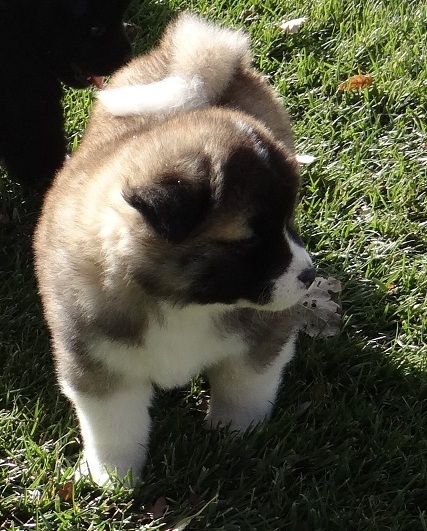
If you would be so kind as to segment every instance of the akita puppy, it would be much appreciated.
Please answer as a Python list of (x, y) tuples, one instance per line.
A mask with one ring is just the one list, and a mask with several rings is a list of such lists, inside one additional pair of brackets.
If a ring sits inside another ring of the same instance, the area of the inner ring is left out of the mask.
[(149, 408), (155, 386), (174, 389), (204, 370), (212, 390), (207, 425), (228, 425), (239, 431), (266, 419), (272, 411), (284, 367), (293, 356), (296, 331), (292, 310), (316, 277), (311, 260), (293, 226), (294, 211), (299, 185), (298, 169), (288, 117), (275, 93), (252, 67), (248, 36), (184, 13), (168, 27), (157, 49), (136, 59), (113, 76), (108, 89), (100, 93), (86, 134), (78, 150), (59, 172), (45, 200), (34, 241), (36, 270), (46, 318), (50, 329), (60, 386), (75, 407), (84, 443), (83, 467), (99, 485), (108, 480), (110, 470), (123, 477), (131, 470), (135, 479), (144, 465), (150, 430)]

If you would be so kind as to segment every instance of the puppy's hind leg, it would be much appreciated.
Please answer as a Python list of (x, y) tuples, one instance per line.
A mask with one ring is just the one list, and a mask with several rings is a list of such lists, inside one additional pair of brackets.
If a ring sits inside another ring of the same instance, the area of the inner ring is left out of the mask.
[(145, 460), (149, 436), (150, 425), (149, 406), (152, 394), (152, 385), (147, 382), (122, 387), (106, 396), (99, 396), (78, 392), (71, 388), (63, 385), (64, 392), (73, 403), (79, 420), (84, 446), (83, 458), (80, 467), (80, 474), (89, 474), (95, 483), (102, 485), (110, 481), (110, 472), (115, 473), (120, 480), (126, 478), (126, 482), (131, 485), (137, 481)]
[(230, 357), (208, 370), (208, 377), (211, 389), (211, 397), (209, 409), (206, 420), (209, 427), (215, 428), (219, 425), (229, 425), (232, 430), (243, 431), (270, 417), (276, 398), (277, 393), (282, 377), (282, 369), (293, 357), (295, 340), (292, 336), (283, 347), (279, 355), (269, 364), (264, 366), (247, 355), (242, 357)]

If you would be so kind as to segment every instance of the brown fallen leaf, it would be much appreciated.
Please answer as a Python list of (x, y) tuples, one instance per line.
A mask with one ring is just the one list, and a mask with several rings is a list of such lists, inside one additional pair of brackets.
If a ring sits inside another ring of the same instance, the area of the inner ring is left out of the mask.
[(123, 25), (125, 30), (126, 36), (127, 34), (128, 39), (132, 41), (139, 37), (142, 31), (141, 27), (133, 23), (129, 22), (125, 22)]
[(57, 493), (61, 501), (68, 502), (72, 500), (74, 486), (73, 481), (67, 481), (67, 482), (60, 486)]
[(150, 508), (148, 511), (149, 514), (152, 515), (153, 520), (156, 520), (162, 517), (166, 511), (168, 507), (167, 501), (165, 497), (161, 496), (155, 502)]
[(294, 309), (298, 327), (311, 337), (331, 337), (338, 334), (341, 326), (341, 306), (331, 299), (330, 293), (337, 294), (341, 292), (341, 284), (339, 280), (331, 277), (327, 279), (322, 277), (317, 277), (309, 289), (307, 293), (300, 302)]
[(373, 77), (368, 74), (358, 74), (353, 76), (352, 76), (343, 82), (338, 85), (338, 91), (350, 91), (354, 90), (365, 89), (373, 85)]

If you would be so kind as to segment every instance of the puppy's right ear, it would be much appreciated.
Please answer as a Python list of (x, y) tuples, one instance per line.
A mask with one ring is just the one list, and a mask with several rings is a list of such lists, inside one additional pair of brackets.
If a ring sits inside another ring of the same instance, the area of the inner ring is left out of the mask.
[(206, 181), (200, 181), (186, 179), (179, 174), (171, 174), (163, 177), (161, 181), (152, 185), (125, 189), (122, 194), (128, 204), (140, 212), (146, 220), (160, 236), (172, 243), (181, 243), (189, 234), (204, 218), (209, 208), (211, 195), (209, 185)]

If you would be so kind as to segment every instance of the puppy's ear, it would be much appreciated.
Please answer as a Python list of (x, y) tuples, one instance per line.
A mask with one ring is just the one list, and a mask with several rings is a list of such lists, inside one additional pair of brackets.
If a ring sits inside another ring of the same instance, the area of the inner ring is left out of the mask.
[(171, 243), (178, 243), (184, 240), (189, 234), (203, 219), (208, 211), (211, 197), (209, 184), (206, 180), (190, 179), (183, 177), (181, 172), (166, 175), (157, 183), (148, 186), (134, 187), (129, 187), (123, 191), (123, 196), (127, 203), (139, 211), (158, 234)]

